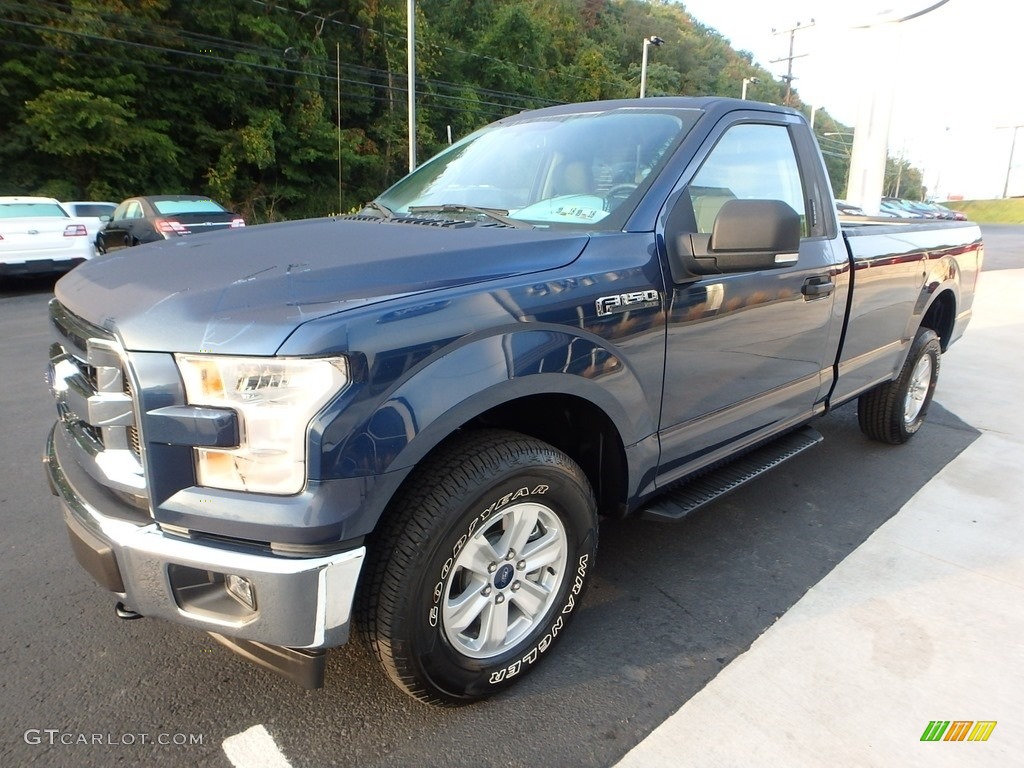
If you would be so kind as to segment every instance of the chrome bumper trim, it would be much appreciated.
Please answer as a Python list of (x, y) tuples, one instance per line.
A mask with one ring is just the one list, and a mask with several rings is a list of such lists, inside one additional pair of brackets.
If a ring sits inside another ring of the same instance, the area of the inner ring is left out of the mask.
[[(57, 492), (69, 529), (83, 528), (112, 551), (125, 589), (119, 595), (131, 609), (145, 616), (166, 619), (201, 629), (256, 642), (295, 648), (327, 648), (344, 644), (348, 639), (352, 605), (365, 553), (365, 547), (318, 558), (285, 558), (258, 552), (246, 552), (165, 534), (156, 523), (138, 525), (103, 515), (78, 494), (59, 465), (51, 432), (47, 444), (45, 462), (50, 482)], [(227, 614), (219, 617), (208, 611), (199, 613), (179, 604), (171, 585), (171, 567), (184, 567), (246, 577), (255, 588), (258, 609), (251, 615), (240, 619)]]

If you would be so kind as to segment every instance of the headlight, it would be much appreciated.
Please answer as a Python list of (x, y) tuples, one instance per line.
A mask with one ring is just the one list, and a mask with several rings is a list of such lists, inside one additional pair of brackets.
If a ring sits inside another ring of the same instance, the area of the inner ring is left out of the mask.
[(305, 484), (306, 447), (308, 426), (313, 416), (348, 384), (348, 367), (345, 358), (296, 359), (282, 358), (252, 358), (177, 354), (175, 358), (183, 379), (189, 404), (232, 408), (238, 412), (241, 443), (237, 449), (195, 448), (198, 485), (262, 493), (291, 494), (300, 492)]

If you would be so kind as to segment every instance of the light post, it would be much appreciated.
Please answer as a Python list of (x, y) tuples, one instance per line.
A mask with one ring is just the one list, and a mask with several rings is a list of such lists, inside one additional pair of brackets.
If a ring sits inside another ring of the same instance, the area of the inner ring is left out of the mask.
[(648, 63), (648, 49), (650, 45), (659, 46), (664, 45), (664, 40), (656, 36), (652, 36), (644, 39), (643, 43), (641, 77), (639, 97), (644, 99), (646, 91), (646, 86)]
[(753, 77), (751, 78), (744, 78), (742, 82), (741, 100), (747, 100), (747, 92), (748, 84), (759, 84), (760, 82), (759, 78)]

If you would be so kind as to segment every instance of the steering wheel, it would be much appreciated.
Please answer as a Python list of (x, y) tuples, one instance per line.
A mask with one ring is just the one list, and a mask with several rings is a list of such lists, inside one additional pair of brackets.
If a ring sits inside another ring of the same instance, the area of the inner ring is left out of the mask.
[(638, 185), (634, 183), (621, 183), (613, 185), (606, 193), (605, 200), (616, 200), (620, 203), (626, 199), (637, 187)]

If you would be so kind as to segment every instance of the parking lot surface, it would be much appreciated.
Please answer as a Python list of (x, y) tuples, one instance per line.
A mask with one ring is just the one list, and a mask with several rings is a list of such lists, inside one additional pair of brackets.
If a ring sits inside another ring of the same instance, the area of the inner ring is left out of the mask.
[[(156, 620), (119, 621), (111, 599), (73, 560), (55, 503), (44, 482), (39, 456), (54, 410), (42, 378), (49, 340), (45, 311), (53, 281), (26, 281), (0, 289), (0, 421), (0, 519), (4, 532), (0, 562), (0, 765), (397, 766), (611, 766), (624, 758), (629, 765), (655, 765), (671, 748), (675, 765), (779, 764), (925, 764), (885, 750), (954, 748), (991, 756), (1005, 743), (1019, 752), (1022, 678), (1019, 646), (1005, 644), (1009, 633), (1021, 634), (1021, 532), (995, 504), (1019, 466), (1020, 422), (1014, 412), (1019, 360), (1020, 317), (980, 308), (967, 336), (947, 355), (930, 419), (914, 441), (896, 449), (861, 437), (852, 405), (817, 422), (825, 443), (676, 525), (634, 521), (603, 525), (595, 579), (571, 631), (546, 664), (512, 690), (492, 700), (462, 709), (431, 709), (396, 693), (358, 642), (331, 654), (325, 689), (305, 692), (233, 656), (206, 636)], [(984, 281), (1024, 291), (1024, 228), (984, 228), (989, 241)], [(1000, 721), (987, 743), (921, 744), (920, 733), (935, 718)], [(970, 599), (943, 590), (970, 573)], [(686, 735), (686, 748), (658, 739), (667, 731)], [(714, 750), (733, 741), (739, 752)], [(942, 674), (946, 688), (929, 687)]]

